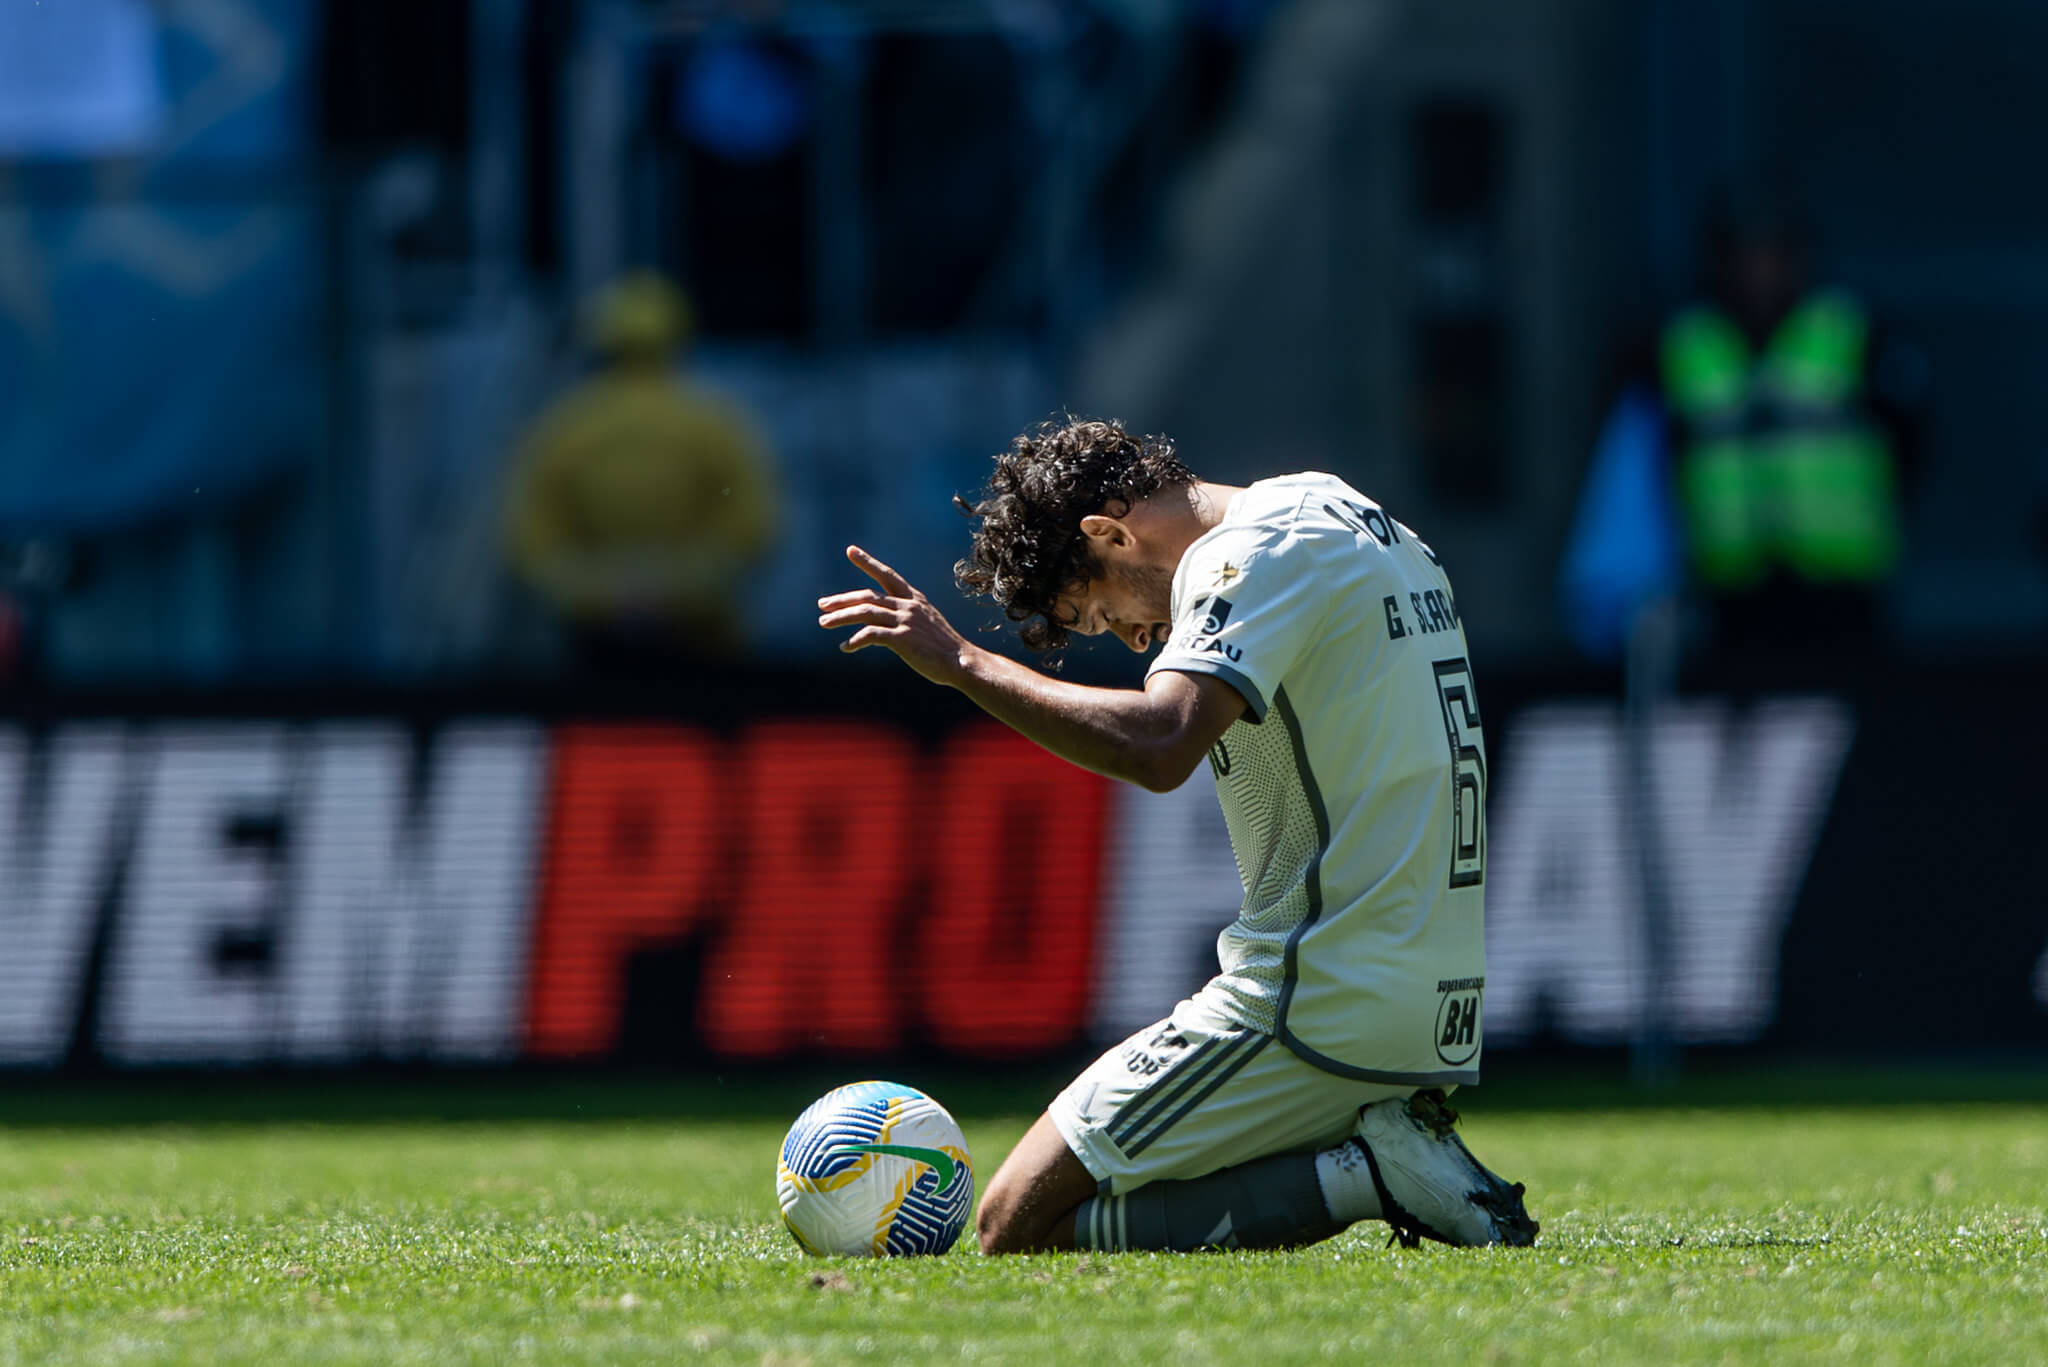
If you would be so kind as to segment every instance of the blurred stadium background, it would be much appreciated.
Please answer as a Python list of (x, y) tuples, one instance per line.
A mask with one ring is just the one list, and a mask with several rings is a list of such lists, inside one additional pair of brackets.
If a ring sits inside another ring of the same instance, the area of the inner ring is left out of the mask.
[[(1492, 756), (1486, 1037), (1497, 1076), (1567, 1055), (1667, 1078), (1682, 1050), (1718, 1058), (2039, 1062), (2048, 1043), (2048, 712), (2048, 181), (2029, 171), (2048, 112), (2048, 9), (2018, 2), (1559, 0), (67, 0), (0, 11), (0, 1063), (26, 1073), (232, 1067), (635, 1065), (703, 1075), (793, 1063), (1048, 1066), (1150, 1019), (1206, 974), (1236, 879), (1205, 774), (1166, 797), (1116, 787), (1041, 756), (884, 659), (839, 657), (810, 603), (848, 579), (839, 548), (868, 544), (944, 601), (965, 528), (950, 506), (1020, 427), (1067, 409), (1173, 433), (1198, 472), (1227, 480), (1319, 467), (1379, 497), (1445, 557), (1475, 654)], [(1902, 553), (1856, 587), (1872, 617), (1852, 640), (1796, 584), (1733, 607), (1669, 572), (1674, 543), (1602, 514), (1603, 462), (1626, 468), (1629, 360), (1702, 282), (1702, 223), (1796, 225), (1814, 272), (1885, 322)], [(1129, 680), (1128, 657), (1077, 649), (1072, 677)], [(1776, 624), (1760, 643), (1730, 629), (1739, 610)]]

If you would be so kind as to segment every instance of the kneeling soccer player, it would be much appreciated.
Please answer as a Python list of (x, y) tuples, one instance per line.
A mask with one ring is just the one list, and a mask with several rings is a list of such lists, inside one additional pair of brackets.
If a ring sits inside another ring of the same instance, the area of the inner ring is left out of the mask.
[(1430, 549), (1369, 499), (1331, 475), (1303, 473), (1233, 487), (1197, 480), (1164, 438), (1135, 436), (1111, 422), (1069, 421), (1022, 434), (1002, 456), (980, 501), (960, 507), (980, 521), (957, 581), (999, 603), (1035, 650), (1108, 630), (1138, 653), (1163, 642), (1140, 691), (1063, 683), (968, 643), (922, 593), (861, 548), (847, 554), (879, 586), (821, 598), (821, 627), (854, 629), (842, 650), (881, 645), (1047, 749), (1098, 772), (1164, 792), (1209, 758), (1246, 892), (1239, 918), (1220, 935), (1221, 973), (1169, 1016), (1112, 1049), (1056, 1098), (991, 1180), (978, 1215), (982, 1251), (1286, 1246), (1316, 1241), (1362, 1219), (1384, 1219), (1405, 1242), (1529, 1245), (1538, 1231), (1514, 1186), (1482, 1167), (1456, 1137), (1443, 1089), (1477, 1081), (1481, 1039), (1485, 747), (1463, 632), (1448, 581)]

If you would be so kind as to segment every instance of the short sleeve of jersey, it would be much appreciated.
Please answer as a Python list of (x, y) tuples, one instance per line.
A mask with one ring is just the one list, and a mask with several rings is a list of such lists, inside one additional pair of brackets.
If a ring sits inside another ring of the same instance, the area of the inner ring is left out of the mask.
[(1328, 602), (1319, 591), (1312, 547), (1291, 536), (1276, 536), (1271, 530), (1250, 527), (1203, 542), (1184, 566), (1176, 614), (1167, 643), (1148, 670), (1214, 675), (1243, 695), (1253, 720), (1262, 722), (1282, 680), (1316, 634)]

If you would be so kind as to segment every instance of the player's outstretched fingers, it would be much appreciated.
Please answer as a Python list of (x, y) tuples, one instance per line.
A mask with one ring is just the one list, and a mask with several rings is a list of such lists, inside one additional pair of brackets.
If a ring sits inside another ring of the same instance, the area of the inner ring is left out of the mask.
[(904, 607), (895, 601), (875, 595), (847, 603), (820, 614), (819, 627), (829, 630), (856, 625), (901, 626), (905, 621)]
[(886, 629), (870, 626), (865, 626), (840, 643), (839, 649), (845, 653), (851, 653), (872, 645), (884, 644), (886, 640)]
[(870, 587), (840, 592), (822, 597), (816, 601), (821, 613), (829, 613), (853, 606), (886, 602), (888, 597), (878, 589)]
[(874, 579), (890, 594), (901, 597), (913, 597), (915, 592), (906, 579), (879, 559), (857, 546), (849, 546), (845, 552), (850, 562)]

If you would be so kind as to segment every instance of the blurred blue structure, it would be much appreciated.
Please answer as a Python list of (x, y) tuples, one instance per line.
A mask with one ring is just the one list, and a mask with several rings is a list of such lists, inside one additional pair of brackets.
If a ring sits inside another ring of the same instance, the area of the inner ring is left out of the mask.
[(1618, 663), (1622, 659), (1638, 615), (1648, 603), (1676, 595), (1684, 577), (1679, 535), (1670, 488), (1663, 417), (1654, 396), (1634, 388), (1618, 399), (1602, 430), (1561, 564), (1559, 586), (1566, 629), (1579, 649), (1592, 658)]
[[(140, 672), (220, 675), (237, 663), (207, 624), (250, 611), (235, 589), (225, 524), (252, 493), (300, 472), (325, 452), (329, 335), (323, 262), (322, 189), (310, 126), (313, 5), (294, 0), (201, 7), (102, 2), (74, 7), (9, 7), (0, 24), (10, 98), (0, 105), (0, 196), (7, 263), (0, 280), (0, 539), (108, 543), (91, 562), (95, 592), (119, 620), (141, 613), (191, 626), (166, 652), (109, 653)], [(73, 646), (95, 655), (90, 626), (84, 642), (61, 633), (51, 642), (60, 674)], [(153, 536), (155, 553), (137, 558), (121, 551)]]

